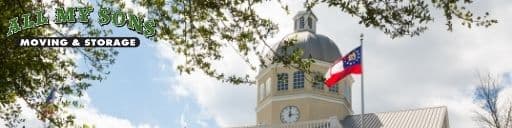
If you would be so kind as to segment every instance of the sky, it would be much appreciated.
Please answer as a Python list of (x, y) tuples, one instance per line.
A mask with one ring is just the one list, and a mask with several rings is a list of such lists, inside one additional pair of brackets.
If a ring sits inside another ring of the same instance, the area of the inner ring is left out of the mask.
[[(357, 24), (358, 20), (342, 12), (337, 8), (330, 8), (323, 4), (312, 9), (318, 18), (317, 33), (327, 36), (335, 42), (342, 53), (346, 53), (359, 45), (359, 36), (362, 32), (364, 35), (365, 112), (380, 112), (438, 106), (448, 106), (450, 127), (476, 127), (472, 118), (477, 107), (473, 101), (473, 90), (478, 84), (477, 71), (497, 73), (506, 87), (501, 95), (511, 97), (512, 71), (512, 35), (512, 0), (494, 0), (492, 1), (477, 1), (469, 8), (475, 10), (477, 15), (489, 11), (492, 17), (498, 19), (499, 23), (487, 28), (476, 27), (468, 29), (455, 24), (453, 32), (448, 32), (443, 18), (439, 11), (433, 11), (435, 22), (428, 25), (429, 29), (421, 35), (413, 38), (407, 37), (392, 39), (380, 31)], [(120, 48), (116, 63), (108, 69), (112, 72), (106, 80), (94, 83), (83, 98), (86, 108), (73, 110), (76, 114), (78, 122), (85, 122), (95, 125), (99, 128), (121, 127), (132, 128), (161, 128), (180, 127), (203, 128), (248, 125), (255, 124), (256, 87), (247, 85), (235, 86), (219, 82), (200, 73), (180, 74), (176, 71), (176, 65), (183, 63), (183, 57), (173, 53), (170, 44), (163, 42), (153, 42), (124, 27), (114, 29), (112, 36), (135, 36), (141, 39), (141, 46), (137, 48)], [(301, 2), (284, 1), (290, 5), (291, 14), (286, 14), (276, 2), (268, 2), (257, 7), (257, 13), (263, 17), (271, 19), (279, 25), (280, 33), (267, 41), (274, 43), (293, 31), (292, 17), (296, 12), (304, 9)], [(224, 59), (214, 64), (214, 68), (230, 73), (255, 75), (230, 48), (224, 50)], [(352, 100), (355, 114), (360, 113), (360, 83), (359, 76), (355, 76)], [(141, 12), (146, 10), (131, 4), (126, 4)], [(28, 123), (42, 124), (29, 120)]]

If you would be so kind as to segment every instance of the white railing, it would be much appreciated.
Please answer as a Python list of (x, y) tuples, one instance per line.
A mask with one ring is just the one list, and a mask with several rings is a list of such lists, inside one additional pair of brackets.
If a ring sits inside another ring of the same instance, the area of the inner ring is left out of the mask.
[(339, 121), (336, 117), (330, 117), (332, 118), (321, 120), (317, 120), (300, 122), (288, 124), (272, 125), (263, 125), (265, 124), (259, 125), (248, 126), (236, 127), (233, 128), (342, 128), (342, 126)]

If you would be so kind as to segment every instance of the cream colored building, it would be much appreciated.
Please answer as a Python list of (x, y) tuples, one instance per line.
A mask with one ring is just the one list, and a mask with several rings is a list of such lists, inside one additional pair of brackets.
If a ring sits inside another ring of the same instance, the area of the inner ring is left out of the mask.
[[(315, 60), (310, 69), (315, 73), (307, 74), (292, 67), (285, 67), (281, 64), (273, 64), (260, 70), (256, 78), (257, 82), (257, 106), (255, 110), (257, 118), (255, 127), (343, 127), (347, 128), (360, 127), (360, 115), (353, 115), (351, 96), (351, 88), (354, 81), (352, 77), (347, 77), (339, 82), (332, 88), (328, 88), (317, 78), (322, 77), (325, 72), (334, 61), (342, 56), (335, 43), (327, 37), (316, 33), (316, 27), (317, 17), (310, 11), (300, 11), (294, 18), (294, 32), (288, 35), (272, 49), (276, 52), (269, 52), (267, 56), (270, 61), (277, 56), (291, 53), (293, 48), (285, 50), (282, 47), (285, 41), (296, 40), (295, 48), (299, 48), (303, 50), (303, 58), (310, 58)], [(448, 119), (446, 107), (436, 107), (432, 108), (427, 108), (394, 112), (374, 113), (365, 114), (365, 128), (444, 128), (448, 127)]]

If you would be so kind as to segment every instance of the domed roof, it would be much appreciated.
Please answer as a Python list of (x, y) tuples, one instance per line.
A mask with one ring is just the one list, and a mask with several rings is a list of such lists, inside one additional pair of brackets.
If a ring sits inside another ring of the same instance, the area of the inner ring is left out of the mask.
[[(300, 32), (295, 32), (285, 37), (276, 45), (272, 49), (277, 52), (277, 54), (281, 55), (285, 54), (289, 55), (293, 53), (294, 48), (299, 48), (303, 50), (302, 58), (310, 58), (326, 62), (332, 63), (341, 56), (341, 54), (336, 45), (332, 40), (327, 37), (323, 35), (314, 33), (309, 31), (298, 31)], [(285, 41), (290, 41), (295, 39), (294, 46), (289, 48), (284, 52), (283, 46)], [(273, 55), (269, 56), (273, 58)]]

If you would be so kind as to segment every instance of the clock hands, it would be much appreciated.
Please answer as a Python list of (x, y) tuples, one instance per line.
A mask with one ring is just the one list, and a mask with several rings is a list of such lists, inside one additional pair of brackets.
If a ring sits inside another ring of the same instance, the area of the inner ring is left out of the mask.
[(288, 111), (289, 114), (288, 115), (291, 119), (292, 113), (292, 107), (291, 106), (287, 107), (289, 108)]
[(297, 107), (293, 106), (287, 106), (285, 107), (284, 107), (281, 113), (281, 121), (284, 123), (292, 123), (298, 120), (298, 119), (300, 115), (299, 116), (299, 111)]

